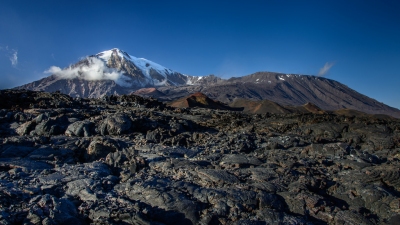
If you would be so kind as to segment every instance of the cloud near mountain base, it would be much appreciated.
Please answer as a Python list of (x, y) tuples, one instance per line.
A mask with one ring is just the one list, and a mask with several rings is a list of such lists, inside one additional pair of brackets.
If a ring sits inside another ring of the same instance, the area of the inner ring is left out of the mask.
[(73, 79), (78, 78), (90, 81), (108, 80), (112, 80), (116, 83), (121, 86), (127, 87), (131, 86), (131, 79), (114, 69), (107, 67), (105, 63), (101, 60), (96, 58), (88, 58), (89, 65), (84, 65), (76, 67), (69, 67), (65, 69), (60, 69), (62, 68), (56, 66), (52, 66), (47, 70), (43, 72), (49, 74), (53, 74), (61, 78), (66, 79)]

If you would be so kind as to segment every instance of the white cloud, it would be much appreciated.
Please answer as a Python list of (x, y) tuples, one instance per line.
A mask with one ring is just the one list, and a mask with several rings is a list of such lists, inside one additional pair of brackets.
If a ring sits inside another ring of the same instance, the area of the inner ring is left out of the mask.
[(11, 64), (14, 68), (15, 67), (18, 65), (18, 50), (12, 49), (10, 50), (8, 46), (2, 47), (4, 46), (0, 46), (0, 51), (1, 51), (5, 52), (5, 56), (7, 56), (11, 62)]
[(107, 67), (105, 63), (101, 60), (96, 58), (87, 58), (90, 64), (86, 65), (82, 65), (78, 67), (69, 67), (63, 70), (59, 67), (53, 66), (44, 72), (49, 74), (53, 74), (61, 78), (66, 79), (71, 79), (78, 78), (91, 81), (102, 80), (112, 80), (118, 84), (118, 85), (127, 87), (132, 85), (130, 84), (131, 79), (115, 69)]
[(12, 52), (12, 54), (9, 58), (11, 62), (12, 66), (16, 67), (18, 63), (18, 51), (13, 49)]
[(328, 73), (328, 72), (330, 69), (335, 63), (336, 62), (326, 62), (325, 64), (320, 70), (318, 74), (318, 76), (323, 76)]
[(63, 70), (59, 67), (55, 66), (51, 66), (48, 70), (44, 71), (44, 73), (52, 74), (56, 74), (61, 72)]

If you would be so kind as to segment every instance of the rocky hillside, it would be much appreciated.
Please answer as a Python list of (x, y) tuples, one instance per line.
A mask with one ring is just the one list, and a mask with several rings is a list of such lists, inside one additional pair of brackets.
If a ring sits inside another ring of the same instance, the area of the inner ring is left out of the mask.
[(50, 93), (14, 90), (2, 90), (0, 106), (0, 224), (210, 224), (398, 224), (400, 209), (400, 120), (388, 117), (324, 113), (276, 114), (247, 114), (229, 111), (198, 108), (175, 109), (157, 101), (132, 95), (112, 96), (96, 99), (75, 98), (59, 93)]

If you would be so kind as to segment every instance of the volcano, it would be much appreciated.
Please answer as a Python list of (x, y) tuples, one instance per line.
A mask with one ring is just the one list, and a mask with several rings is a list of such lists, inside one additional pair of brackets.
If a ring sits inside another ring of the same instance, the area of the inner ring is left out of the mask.
[[(348, 111), (354, 110), (371, 114), (384, 114), (400, 118), (400, 110), (381, 103), (352, 89), (346, 85), (328, 78), (306, 75), (265, 72), (259, 72), (241, 77), (233, 77), (229, 79), (223, 79), (213, 75), (201, 76), (191, 76), (173, 70), (146, 59), (135, 57), (120, 49), (115, 48), (89, 56), (66, 68), (52, 67), (47, 71), (51, 75), (43, 79), (15, 88), (37, 91), (53, 92), (57, 91), (75, 97), (83, 97), (96, 98), (108, 95), (136, 94), (146, 97), (153, 97), (163, 101), (170, 102), (185, 98), (195, 93), (201, 92), (212, 100), (236, 107), (247, 107), (246, 100), (257, 101), (267, 100), (258, 105), (253, 102), (250, 112), (255, 111), (259, 112), (270, 111), (266, 107), (270, 106), (269, 100), (284, 107), (291, 106), (296, 107), (306, 105), (309, 109), (328, 110), (332, 111), (343, 109)], [(279, 111), (283, 111), (279, 107), (275, 107)], [(246, 105), (239, 105), (240, 102)]]

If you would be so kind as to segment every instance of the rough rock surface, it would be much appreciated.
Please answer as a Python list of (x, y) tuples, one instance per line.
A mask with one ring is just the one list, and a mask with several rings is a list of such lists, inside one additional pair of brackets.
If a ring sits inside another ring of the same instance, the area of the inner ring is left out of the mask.
[(259, 114), (255, 115), (227, 111), (197, 108), (185, 109), (172, 109), (152, 99), (146, 99), (135, 96), (113, 96), (100, 99), (75, 99), (56, 93), (5, 90), (0, 92), (1, 103), (0, 116), (0, 224), (397, 224), (400, 218), (400, 121), (389, 117), (355, 116), (304, 113), (300, 114)]

